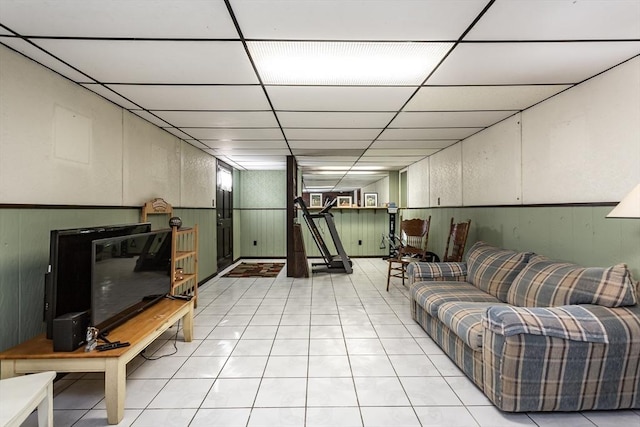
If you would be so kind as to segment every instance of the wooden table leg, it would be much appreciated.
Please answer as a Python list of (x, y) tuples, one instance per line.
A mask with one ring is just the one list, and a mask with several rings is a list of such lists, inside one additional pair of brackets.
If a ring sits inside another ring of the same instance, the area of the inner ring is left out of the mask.
[(193, 323), (194, 315), (194, 303), (195, 302), (191, 301), (190, 308), (188, 312), (183, 316), (183, 333), (185, 342), (191, 342), (193, 338), (193, 334), (194, 322)]
[(105, 381), (105, 394), (107, 413), (107, 419), (109, 424), (118, 424), (122, 419), (124, 415), (124, 406), (126, 391), (126, 364), (121, 362), (121, 357), (106, 358)]
[(15, 360), (8, 359), (6, 360), (0, 360), (0, 379), (12, 378), (13, 377), (17, 376), (17, 375), (15, 371)]

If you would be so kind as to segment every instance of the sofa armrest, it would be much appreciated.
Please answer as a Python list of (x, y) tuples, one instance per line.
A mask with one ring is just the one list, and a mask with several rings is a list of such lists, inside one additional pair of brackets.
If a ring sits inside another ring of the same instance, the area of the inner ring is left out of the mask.
[(409, 286), (415, 282), (424, 281), (466, 281), (467, 270), (467, 266), (466, 262), (421, 262), (418, 261), (410, 263), (407, 267), (407, 275), (409, 282)]
[(530, 307), (496, 306), (488, 308), (482, 320), (483, 326), (493, 332), (506, 337), (522, 334), (526, 334), (553, 337), (576, 341), (608, 343), (609, 339), (606, 327), (598, 317), (591, 311), (581, 305), (569, 305), (554, 307)]

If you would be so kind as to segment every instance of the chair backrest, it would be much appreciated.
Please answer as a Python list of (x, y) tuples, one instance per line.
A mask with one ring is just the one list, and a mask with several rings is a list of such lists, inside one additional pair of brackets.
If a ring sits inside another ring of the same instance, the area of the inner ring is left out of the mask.
[[(471, 220), (465, 221), (467, 222), (454, 223), (454, 219), (452, 216), (451, 221), (450, 230), (444, 254), (443, 262), (462, 262), (464, 251), (468, 234), (470, 228)], [(450, 248), (452, 252), (449, 252)]]
[(429, 215), (429, 218), (423, 219), (416, 218), (407, 220), (402, 220), (400, 226), (400, 232), (401, 246), (399, 250), (401, 256), (409, 254), (423, 256), (426, 251), (431, 217)]

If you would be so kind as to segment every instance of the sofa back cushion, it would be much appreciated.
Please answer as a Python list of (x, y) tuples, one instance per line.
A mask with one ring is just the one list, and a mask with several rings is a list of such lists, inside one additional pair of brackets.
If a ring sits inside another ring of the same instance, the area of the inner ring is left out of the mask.
[(493, 247), (484, 242), (477, 242), (472, 246), (467, 255), (467, 280), (476, 287), (494, 296), (503, 302), (506, 301), (507, 294), (512, 283), (527, 263), (532, 253), (528, 252), (519, 252)]
[(618, 264), (607, 268), (595, 267), (586, 268), (570, 263), (564, 263), (546, 259), (542, 257), (534, 257), (516, 278), (507, 295), (507, 302), (513, 305), (527, 307), (545, 307), (578, 304), (594, 304), (609, 307), (636, 305), (637, 300), (635, 285), (626, 264)]

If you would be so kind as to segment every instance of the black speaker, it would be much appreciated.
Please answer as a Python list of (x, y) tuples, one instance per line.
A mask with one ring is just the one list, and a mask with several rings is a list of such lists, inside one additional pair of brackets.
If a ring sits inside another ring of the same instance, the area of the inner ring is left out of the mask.
[(68, 313), (58, 317), (53, 320), (53, 349), (55, 352), (62, 351), (67, 352), (74, 351), (85, 343), (87, 328), (89, 325), (89, 311), (77, 312)]

